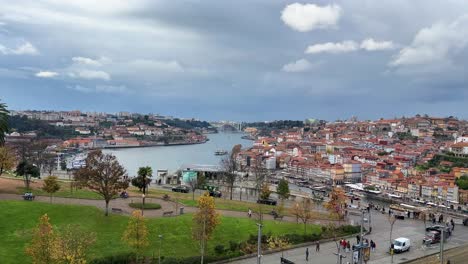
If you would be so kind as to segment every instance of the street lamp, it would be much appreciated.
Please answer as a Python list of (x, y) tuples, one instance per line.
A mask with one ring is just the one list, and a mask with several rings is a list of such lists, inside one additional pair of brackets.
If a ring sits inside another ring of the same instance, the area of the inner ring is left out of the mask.
[(161, 263), (161, 251), (162, 241), (163, 235), (158, 235), (159, 239), (159, 243), (160, 241), (159, 246), (158, 261), (159, 264)]
[(143, 192), (142, 197), (142, 217), (144, 215), (144, 211), (145, 201), (145, 195)]

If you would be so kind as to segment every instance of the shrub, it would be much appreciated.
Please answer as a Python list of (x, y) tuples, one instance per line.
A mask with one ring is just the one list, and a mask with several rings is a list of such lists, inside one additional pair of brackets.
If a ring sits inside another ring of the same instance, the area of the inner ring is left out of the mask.
[(229, 250), (233, 252), (239, 250), (240, 246), (240, 243), (231, 240), (230, 242), (229, 240)]
[(225, 246), (223, 245), (216, 245), (214, 249), (215, 253), (218, 255), (222, 255), (225, 251)]
[(136, 255), (133, 253), (124, 253), (116, 255), (110, 256), (109, 256), (97, 259), (95, 259), (89, 262), (91, 264), (125, 264), (132, 263), (134, 259), (135, 261)]
[[(161, 205), (156, 203), (145, 203), (144, 208), (145, 209), (151, 209), (155, 210), (157, 209), (161, 209)], [(142, 203), (130, 203), (129, 205), (131, 208), (140, 209), (142, 208)]]

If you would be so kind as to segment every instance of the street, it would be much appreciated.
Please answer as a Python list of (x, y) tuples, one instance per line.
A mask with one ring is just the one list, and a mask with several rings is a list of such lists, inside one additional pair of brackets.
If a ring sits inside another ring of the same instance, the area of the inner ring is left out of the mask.
[[(422, 246), (422, 240), (426, 230), (422, 221), (409, 219), (395, 221), (392, 238), (405, 237), (410, 239), (412, 244), (409, 252), (394, 255), (393, 263), (398, 263), (438, 252), (439, 248), (439, 244), (435, 244), (429, 247)], [(335, 242), (328, 242), (320, 245), (320, 252), (315, 253), (315, 245), (309, 246), (309, 261), (305, 261), (305, 255), (306, 247), (287, 250), (282, 253), (269, 254), (262, 257), (262, 263), (280, 263), (280, 258), (282, 254), (285, 258), (298, 264), (314, 263), (325, 264), (329, 263), (331, 264), (338, 263), (336, 254), (337, 250)], [(388, 214), (383, 214), (371, 209), (372, 233), (364, 237), (369, 240), (373, 240), (376, 244), (376, 248), (375, 252), (371, 252), (370, 263), (392, 263), (390, 254), (388, 253), (390, 233), (390, 225), (388, 219)], [(460, 225), (456, 225), (453, 234), (444, 245), (445, 249), (451, 248), (468, 243), (468, 227)], [(233, 262), (231, 263), (246, 264), (257, 264), (257, 258), (251, 258)], [(347, 257), (342, 260), (342, 263), (352, 262), (352, 253), (347, 253), (341, 252)], [(358, 224), (360, 221), (360, 216), (350, 216), (352, 222)], [(347, 239), (353, 244), (356, 244), (356, 237)], [(430, 225), (428, 221), (427, 226)]]

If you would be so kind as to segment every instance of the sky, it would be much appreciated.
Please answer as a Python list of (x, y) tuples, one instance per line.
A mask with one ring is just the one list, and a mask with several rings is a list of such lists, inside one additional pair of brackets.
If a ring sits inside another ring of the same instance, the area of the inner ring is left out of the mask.
[(207, 120), (261, 121), (268, 120), (316, 118), (332, 120), (357, 116), (360, 120), (420, 114), (468, 118), (468, 2), (460, 0), (366, 0), (308, 1), (252, 0), (223, 1), (215, 0), (99, 0), (34, 0), (0, 0), (0, 99), (12, 109), (61, 110), (156, 113), (187, 118), (191, 117)]

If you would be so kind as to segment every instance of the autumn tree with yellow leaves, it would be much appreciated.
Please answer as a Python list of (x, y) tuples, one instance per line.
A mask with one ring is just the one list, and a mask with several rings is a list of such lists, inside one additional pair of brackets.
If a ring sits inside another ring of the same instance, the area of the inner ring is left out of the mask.
[(304, 233), (306, 233), (307, 223), (313, 218), (312, 205), (311, 200), (307, 198), (305, 198), (300, 202), (296, 203), (291, 209), (291, 214), (295, 216), (298, 223), (299, 219), (304, 225)]
[(329, 200), (325, 205), (326, 208), (333, 214), (337, 215), (339, 219), (343, 219), (345, 210), (344, 208), (346, 203), (346, 196), (342, 188), (335, 187), (332, 191), (329, 196)]
[(40, 217), (38, 226), (34, 229), (31, 241), (26, 249), (26, 253), (31, 257), (33, 264), (53, 264), (58, 263), (57, 256), (57, 235), (49, 221), (49, 218), (47, 214)]
[(67, 225), (60, 233), (57, 239), (57, 258), (61, 264), (86, 264), (86, 254), (88, 250), (95, 241), (96, 235), (87, 231), (83, 230), (80, 226), (76, 225)]
[(43, 186), (42, 189), (50, 195), (50, 203), (52, 203), (52, 198), (53, 194), (59, 190), (60, 190), (60, 185), (58, 182), (58, 177), (54, 176), (49, 176), (45, 178), (43, 182)]
[(121, 239), (128, 244), (135, 252), (138, 260), (139, 256), (141, 256), (146, 248), (147, 248), (149, 244), (148, 235), (148, 229), (146, 224), (146, 220), (142, 214), (142, 210), (136, 210), (132, 212), (132, 215), (129, 221), (126, 229)]
[(207, 192), (198, 198), (198, 212), (193, 215), (193, 221), (192, 236), (195, 240), (199, 241), (201, 257), (201, 263), (203, 264), (207, 241), (210, 239), (215, 229), (220, 223), (220, 217), (219, 213), (215, 209), (215, 201), (213, 197), (210, 197)]

